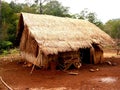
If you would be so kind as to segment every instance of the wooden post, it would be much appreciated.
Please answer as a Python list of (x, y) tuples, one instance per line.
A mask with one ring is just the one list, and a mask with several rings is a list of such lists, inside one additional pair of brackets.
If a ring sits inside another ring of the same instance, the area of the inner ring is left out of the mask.
[(57, 64), (56, 66), (57, 63), (56, 62), (52, 60), (51, 62), (50, 60), (50, 67), (51, 71), (55, 71), (56, 69)]
[(94, 47), (91, 47), (90, 50), (90, 63), (93, 64), (94, 64), (96, 60), (95, 56), (95, 52)]

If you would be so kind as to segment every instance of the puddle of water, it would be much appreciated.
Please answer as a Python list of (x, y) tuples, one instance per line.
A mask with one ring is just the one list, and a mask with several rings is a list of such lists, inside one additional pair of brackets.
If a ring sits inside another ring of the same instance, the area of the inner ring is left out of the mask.
[(51, 88), (46, 88), (43, 87), (39, 88), (31, 88), (28, 90), (69, 90), (65, 87), (61, 87)]
[(101, 78), (97, 78), (96, 80), (100, 81), (98, 82), (109, 83), (113, 83), (117, 81), (117, 78), (113, 77), (105, 77)]
[(111, 77), (107, 77), (105, 78), (101, 78), (101, 81), (107, 83), (112, 83), (116, 81), (116, 78)]
[(61, 87), (49, 88), (44, 87), (36, 88), (28, 88), (16, 87), (18, 88), (14, 88), (14, 90), (73, 90), (70, 88), (65, 87)]

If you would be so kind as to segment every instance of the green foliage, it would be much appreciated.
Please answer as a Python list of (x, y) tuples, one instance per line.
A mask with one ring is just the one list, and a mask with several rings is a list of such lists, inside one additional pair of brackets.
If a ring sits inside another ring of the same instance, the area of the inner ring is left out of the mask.
[(14, 13), (18, 13), (22, 11), (22, 5), (18, 3), (17, 5), (15, 2), (11, 1), (11, 3), (9, 5), (11, 9), (12, 9)]
[(17, 48), (12, 48), (14, 49), (10, 49), (9, 52), (9, 53), (14, 54), (14, 53), (18, 53), (19, 49)]
[(0, 41), (0, 50), (4, 49), (8, 49), (12, 47), (13, 43), (9, 41)]
[(8, 3), (2, 1), (1, 12), (2, 10), (2, 31), (1, 32), (2, 36), (2, 40), (7, 40), (13, 43), (15, 41), (15, 37), (16, 33), (17, 22), (16, 22), (18, 18), (17, 15), (18, 14), (15, 14), (13, 9), (12, 9)]
[(0, 51), (0, 57), (4, 55), (12, 54), (16, 54), (19, 53), (19, 49), (15, 48), (13, 48), (8, 50), (2, 49)]
[(104, 26), (104, 31), (106, 32), (111, 36), (116, 39), (120, 39), (120, 19), (112, 19), (114, 20), (109, 20)]
[(38, 13), (37, 8), (37, 6), (35, 4), (31, 5), (26, 4), (22, 4), (22, 8), (21, 12), (34, 13)]
[(9, 53), (9, 51), (8, 53), (9, 49), (13, 46), (13, 43), (9, 41), (0, 41), (0, 54), (1, 54), (5, 55)]
[[(1, 24), (2, 26), (2, 21), (1, 10), (1, 0), (0, 2), (0, 34), (1, 32), (1, 26), (2, 28)], [(0, 40), (1, 38), (1, 33), (0, 35)]]
[(2, 55), (5, 55), (9, 54), (8, 50), (4, 50), (3, 48), (2, 53)]

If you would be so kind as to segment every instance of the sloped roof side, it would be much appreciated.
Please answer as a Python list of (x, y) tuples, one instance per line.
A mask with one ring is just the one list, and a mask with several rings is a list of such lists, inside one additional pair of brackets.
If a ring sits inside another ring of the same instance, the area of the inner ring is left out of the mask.
[(113, 43), (113, 42), (110, 36), (101, 30), (93, 24), (85, 20), (76, 19), (66, 18), (58, 17), (47, 15), (31, 14), (27, 13), (23, 13), (21, 14), (23, 17), (24, 25), (26, 25), (29, 30), (31, 36), (34, 37), (41, 49), (45, 54), (57, 54), (59, 52), (69, 51), (74, 50), (78, 50), (80, 48), (84, 48), (91, 47), (91, 44), (95, 43), (103, 45), (107, 45)]

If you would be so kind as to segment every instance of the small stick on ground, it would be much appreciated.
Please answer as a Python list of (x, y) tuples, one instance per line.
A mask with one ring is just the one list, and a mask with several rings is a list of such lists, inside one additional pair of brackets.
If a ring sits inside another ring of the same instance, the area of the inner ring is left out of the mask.
[(9, 87), (5, 81), (3, 81), (3, 80), (1, 76), (0, 75), (0, 79), (3, 84), (9, 89), (7, 90), (13, 90), (10, 86)]
[(31, 75), (35, 67), (37, 60), (36, 61), (35, 60), (30, 73)]
[(33, 64), (30, 74), (32, 74), (33, 71), (35, 67), (35, 64)]

